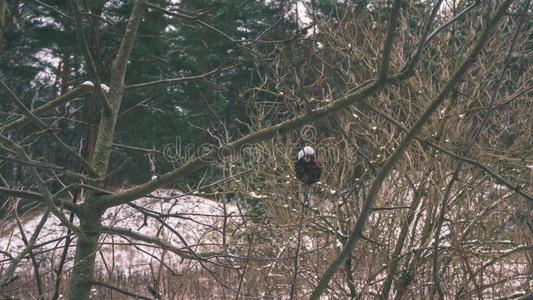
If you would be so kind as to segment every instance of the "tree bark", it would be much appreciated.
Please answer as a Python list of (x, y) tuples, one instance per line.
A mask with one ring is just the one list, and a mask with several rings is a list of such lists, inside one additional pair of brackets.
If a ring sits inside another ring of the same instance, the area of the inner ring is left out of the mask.
[[(91, 15), (90, 17), (91, 23), (91, 29), (90, 42), (91, 40), (89, 51), (95, 66), (95, 74), (92, 75), (96, 78), (100, 76), (100, 30), (101, 16), (104, 5), (104, 1), (95, 1), (90, 4)], [(96, 123), (97, 107), (96, 103), (97, 101), (98, 93), (94, 93), (86, 110), (85, 115), (85, 119), (87, 126), (87, 132), (83, 152), (87, 160), (91, 160), (93, 156), (97, 134)]]
[(77, 241), (73, 270), (70, 277), (69, 295), (69, 299), (74, 300), (89, 299), (90, 291), (94, 277), (94, 272), (96, 253), (98, 249), (98, 240), (101, 233), (101, 212), (89, 205), (85, 204), (80, 214), (79, 212), (80, 229), (85, 235), (84, 237), (78, 236), (78, 243)]
[[(134, 5), (115, 61), (112, 66), (110, 87), (109, 94), (103, 95), (104, 104), (110, 106), (102, 108), (94, 152), (91, 163), (98, 177), (105, 177), (107, 173), (118, 113), (124, 92), (124, 81), (127, 65), (143, 13), (146, 0), (137, 0)], [(89, 299), (90, 290), (94, 280), (95, 254), (98, 249), (98, 240), (101, 233), (101, 221), (105, 208), (96, 200), (100, 197), (89, 192), (85, 203), (81, 204), (78, 216), (80, 223), (80, 231), (83, 235), (78, 235), (74, 265), (70, 281), (69, 292), (69, 300), (80, 300)], [(80, 18), (78, 3), (74, 0), (73, 5), (76, 18)], [(93, 64), (92, 60), (89, 56), (86, 64)], [(80, 26), (81, 20), (78, 19), (78, 30), (81, 30)], [(97, 85), (95, 91), (101, 90)], [(97, 77), (95, 82), (100, 82)]]
[(121, 43), (117, 57), (112, 64), (110, 86), (109, 94), (107, 95), (111, 111), (102, 110), (98, 129), (98, 133), (93, 156), (92, 163), (99, 177), (104, 177), (108, 169), (109, 159), (115, 131), (115, 127), (119, 110), (123, 96), (125, 87), (124, 81), (127, 65), (136, 36), (138, 27), (141, 20), (145, 0), (137, 0), (134, 5), (132, 12), (125, 31), (124, 37)]

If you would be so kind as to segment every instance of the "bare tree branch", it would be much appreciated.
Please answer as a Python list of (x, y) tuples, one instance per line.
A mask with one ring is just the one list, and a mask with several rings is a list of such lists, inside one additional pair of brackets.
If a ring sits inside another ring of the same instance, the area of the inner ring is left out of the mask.
[(22, 102), (6, 84), (3, 80), (0, 80), (0, 84), (2, 87), (8, 94), (11, 101), (16, 104), (26, 117), (31, 122), (40, 129), (44, 130), (48, 134), (56, 141), (59, 147), (67, 153), (68, 153), (84, 166), (90, 173), (94, 174), (94, 171), (90, 163), (81, 156), (78, 152), (73, 149), (54, 133), (48, 130), (48, 126), (27, 108)]
[(215, 69), (207, 72), (203, 74), (192, 76), (182, 77), (167, 79), (135, 84), (125, 86), (126, 92), (133, 91), (141, 89), (144, 89), (156, 86), (169, 85), (184, 82), (199, 80), (203, 80), (208, 78), (213, 75), (218, 73), (221, 71), (229, 69), (230, 68), (226, 68), (219, 67)]
[[(0, 187), (0, 192), (4, 195), (25, 199), (34, 200), (44, 204), (46, 204), (45, 198), (42, 194), (32, 191), (20, 190), (7, 187)], [(74, 204), (68, 201), (63, 200), (55, 198), (54, 202), (56, 206), (63, 207), (71, 211), (77, 211), (78, 207)]]
[(0, 191), (3, 195), (16, 197), (26, 199), (35, 200), (40, 202), (44, 202), (44, 196), (36, 192), (31, 191), (27, 191), (15, 189), (13, 189), (6, 187), (0, 187)]
[(142, 295), (131, 292), (125, 289), (121, 288), (99, 281), (92, 281), (91, 283), (96, 286), (100, 286), (113, 290), (125, 295), (138, 299), (153, 300), (154, 298), (147, 297)]
[(410, 74), (415, 70), (416, 65), (420, 58), (424, 48), (431, 39), (427, 37), (443, 1), (444, 0), (436, 0), (432, 10), (425, 25), (424, 30), (414, 54), (411, 57), (402, 70), (402, 73)]
[(87, 182), (97, 182), (103, 180), (103, 178), (101, 179), (92, 178), (80, 173), (74, 172), (69, 170), (64, 167), (49, 163), (45, 163), (32, 160), (27, 161), (10, 157), (4, 155), (0, 155), (0, 159), (5, 160), (11, 161), (11, 162), (23, 165), (36, 167), (36, 168), (52, 170), (63, 173), (66, 176), (83, 180)]
[(219, 148), (216, 151), (192, 160), (172, 171), (161, 175), (157, 178), (139, 186), (111, 195), (102, 197), (97, 200), (105, 207), (110, 207), (119, 205), (143, 196), (161, 187), (169, 184), (180, 178), (193, 173), (211, 164), (215, 157), (220, 158), (237, 153), (241, 150), (241, 147), (261, 142), (291, 131), (311, 122), (324, 118), (333, 113), (341, 110), (376, 93), (395, 81), (379, 82), (373, 81), (333, 102), (308, 113), (280, 123), (271, 127), (257, 131)]
[[(32, 179), (37, 186), (41, 194), (44, 198), (46, 204), (51, 212), (60, 220), (62, 224), (71, 229), (73, 232), (80, 233), (77, 227), (66, 219), (63, 213), (56, 208), (53, 200), (53, 196), (49, 190), (46, 184), (40, 175), (35, 167), (29, 165), (28, 169), (32, 178)], [(30, 160), (30, 159), (22, 147), (0, 134), (0, 141), (12, 148), (23, 160)]]
[(15, 270), (17, 265), (23, 257), (27, 255), (35, 247), (35, 243), (39, 234), (46, 223), (49, 215), (49, 211), (47, 211), (41, 218), (38, 224), (35, 228), (35, 230), (23, 249), (15, 258), (13, 258), (9, 266), (4, 273), (0, 278), (0, 287), (2, 287), (9, 282)]
[[(514, 184), (512, 183), (501, 175), (494, 171), (484, 164), (476, 160), (457, 154), (430, 140), (429, 138), (417, 136), (415, 139), (436, 149), (447, 155), (459, 160), (463, 161), (479, 169), (486, 174), (494, 179), (496, 182), (505, 186), (510, 190), (515, 192), (529, 201), (533, 201), (533, 196), (528, 194), (527, 192), (522, 189), (520, 185)], [(365, 105), (384, 118), (399, 128), (406, 133), (410, 130), (409, 129), (389, 115), (379, 110), (369, 103), (365, 101)]]
[(396, 36), (398, 18), (400, 14), (400, 9), (402, 0), (394, 0), (391, 10), (391, 14), (388, 23), (387, 35), (384, 43), (381, 62), (380, 67), (378, 73), (378, 81), (385, 81), (387, 78), (389, 72), (390, 58), (393, 46), (394, 40)]
[(93, 163), (98, 175), (104, 177), (108, 169), (108, 166), (118, 113), (123, 97), (125, 85), (124, 80), (128, 62), (136, 37), (136, 33), (142, 18), (142, 13), (144, 12), (145, 0), (138, 0), (135, 3), (116, 57), (112, 64), (111, 73), (110, 89), (108, 95), (112, 113), (111, 115), (107, 114), (101, 117), (98, 132), (93, 158)]
[(102, 89), (100, 80), (99, 75), (84, 34), (82, 19), (78, 2), (78, 0), (71, 0), (70, 2), (73, 15), (76, 26), (76, 32), (80, 43), (82, 47), (82, 53), (86, 62), (88, 66), (89, 73), (96, 84), (96, 90), (98, 97), (101, 101), (104, 109), (104, 113), (108, 114), (112, 114), (112, 107), (108, 98), (106, 94)]
[(183, 250), (176, 247), (170, 244), (165, 241), (158, 238), (143, 234), (132, 230), (128, 228), (124, 228), (115, 226), (110, 227), (104, 226), (102, 228), (103, 232), (107, 232), (113, 234), (121, 235), (129, 237), (139, 241), (147, 242), (148, 243), (157, 245), (183, 258), (194, 260), (207, 260), (210, 258), (222, 253), (219, 251), (215, 251), (200, 253), (195, 252), (193, 255), (189, 250)]
[[(33, 115), (37, 116), (65, 104), (74, 99), (92, 93), (94, 88), (92, 85), (83, 84), (72, 90), (54, 99), (49, 101), (45, 104), (31, 111)], [(8, 122), (0, 126), (0, 132), (2, 132), (13, 129), (28, 123), (30, 121), (27, 116), (23, 116), (19, 118), (10, 122)]]
[(337, 257), (328, 267), (319, 281), (312, 293), (310, 299), (317, 300), (327, 287), (329, 282), (340, 266), (351, 253), (362, 233), (369, 215), (373, 208), (375, 200), (386, 178), (396, 163), (403, 155), (405, 150), (429, 118), (444, 101), (459, 82), (463, 76), (473, 64), (483, 48), (491, 36), (493, 30), (504, 15), (506, 10), (511, 5), (511, 0), (506, 0), (500, 6), (489, 24), (485, 28), (463, 62), (454, 73), (453, 75), (438, 95), (424, 112), (418, 119), (400, 143), (394, 152), (377, 175), (372, 184), (365, 199), (361, 212), (357, 221), (350, 234), (350, 238), (341, 252)]

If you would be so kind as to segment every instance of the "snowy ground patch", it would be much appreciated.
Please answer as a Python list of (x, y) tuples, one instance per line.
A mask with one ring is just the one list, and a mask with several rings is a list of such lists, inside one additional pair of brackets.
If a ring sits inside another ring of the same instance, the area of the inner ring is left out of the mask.
[[(100, 242), (101, 246), (97, 255), (97, 268), (101, 271), (119, 270), (126, 276), (145, 271), (152, 264), (161, 261), (173, 268), (179, 269), (181, 264), (190, 264), (191, 260), (183, 259), (175, 252), (190, 254), (192, 249), (195, 253), (214, 252), (219, 251), (226, 233), (226, 241), (231, 239), (231, 229), (237, 227), (241, 220), (238, 208), (233, 204), (224, 205), (216, 201), (193, 195), (188, 195), (176, 190), (158, 190), (149, 196), (141, 198), (133, 202), (133, 206), (128, 204), (110, 209), (104, 214), (104, 225), (110, 228), (128, 229), (137, 234), (159, 240), (172, 247), (173, 251), (163, 250), (158, 246), (145, 241), (140, 241), (133, 238), (106, 232), (101, 235)], [(42, 270), (49, 270), (59, 264), (67, 233), (66, 228), (62, 226), (57, 218), (51, 215), (48, 219), (37, 240), (38, 247), (33, 251), (40, 262)], [(0, 269), (5, 269), (10, 261), (7, 255), (16, 256), (25, 246), (17, 226), (0, 230)], [(23, 222), (24, 233), (29, 238), (34, 231), (42, 216), (41, 212)], [(74, 238), (67, 254), (67, 271), (71, 266), (76, 242)], [(30, 261), (23, 259), (18, 270), (23, 270), (30, 266)], [(138, 208), (148, 213), (147, 218)], [(223, 232), (222, 227), (228, 230)]]

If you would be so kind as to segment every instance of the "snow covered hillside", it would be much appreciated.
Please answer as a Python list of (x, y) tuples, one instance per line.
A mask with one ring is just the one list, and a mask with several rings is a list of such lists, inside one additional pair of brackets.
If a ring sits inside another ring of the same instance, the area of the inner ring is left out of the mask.
[[(97, 256), (97, 265), (99, 270), (116, 270), (127, 276), (146, 270), (150, 264), (161, 260), (177, 269), (182, 264), (191, 262), (181, 258), (191, 256), (191, 250), (198, 254), (218, 250), (223, 241), (223, 229), (235, 228), (241, 220), (237, 206), (230, 204), (224, 205), (215, 201), (193, 195), (186, 195), (176, 190), (158, 190), (151, 195), (137, 200), (130, 205), (124, 205), (108, 210), (104, 216), (106, 231), (100, 239), (101, 247)], [(59, 264), (67, 235), (67, 229), (51, 214), (39, 235), (34, 252), (43, 270), (49, 270)], [(15, 256), (23, 249), (25, 245), (18, 228), (14, 225), (0, 230), (0, 269), (5, 269), (10, 262), (8, 255)], [(42, 213), (23, 221), (23, 225), (26, 236), (30, 237), (41, 219)], [(71, 266), (76, 240), (71, 243), (67, 257), (67, 271)], [(22, 260), (19, 271), (32, 264), (29, 260)], [(158, 245), (149, 241), (157, 241)]]

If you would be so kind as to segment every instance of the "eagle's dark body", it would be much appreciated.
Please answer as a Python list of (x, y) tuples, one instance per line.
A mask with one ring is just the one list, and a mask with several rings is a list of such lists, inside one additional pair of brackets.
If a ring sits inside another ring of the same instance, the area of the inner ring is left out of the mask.
[[(322, 172), (322, 168), (317, 160), (313, 149), (309, 147), (305, 147), (304, 149), (299, 152), (298, 158), (295, 163), (295, 167), (296, 177), (306, 185), (311, 185), (319, 181)], [(311, 151), (305, 151), (309, 149)]]
[(318, 165), (316, 161), (311, 161), (307, 162), (302, 159), (297, 161), (296, 161), (295, 165), (296, 175), (297, 178), (307, 185), (311, 185), (315, 183), (319, 180), (322, 170), (322, 168)]

